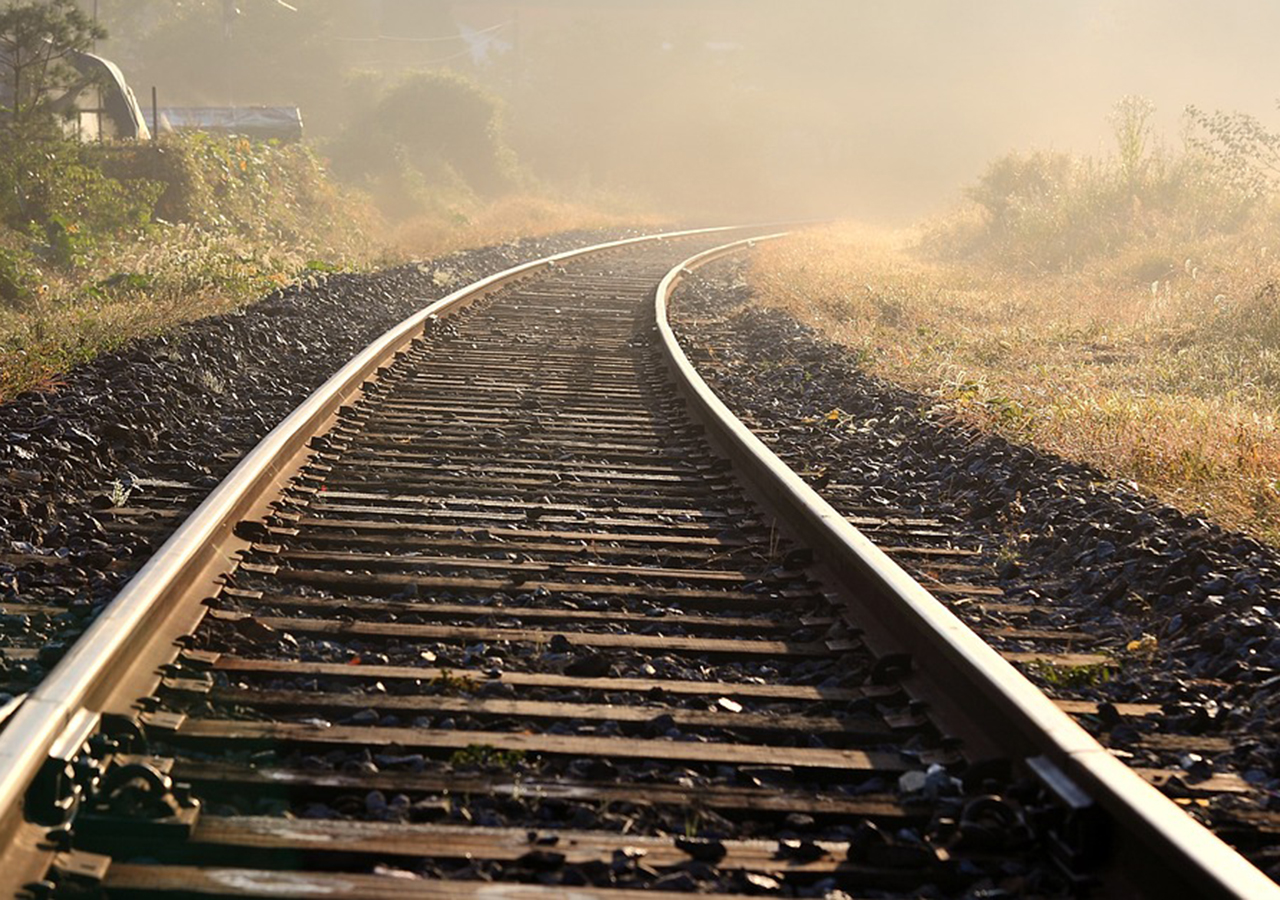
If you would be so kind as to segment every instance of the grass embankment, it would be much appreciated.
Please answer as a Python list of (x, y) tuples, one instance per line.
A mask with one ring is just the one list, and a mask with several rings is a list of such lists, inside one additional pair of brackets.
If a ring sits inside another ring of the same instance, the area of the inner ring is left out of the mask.
[(58, 147), (61, 157), (45, 161), (46, 168), (24, 172), (29, 203), (21, 210), (24, 228), (0, 226), (0, 402), (30, 388), (56, 387), (58, 373), (137, 337), (167, 332), (184, 322), (241, 307), (274, 288), (337, 270), (364, 270), (526, 236), (619, 225), (623, 218), (589, 207), (513, 191), (491, 200), (456, 194), (449, 201), (391, 221), (380, 212), (367, 193), (333, 182), (311, 151), (300, 145), (279, 146), (235, 138), (196, 136), (163, 140), (160, 152), (151, 146)]
[[(1204, 510), (1216, 521), (1280, 543), (1280, 437), (1275, 416), (1280, 405), (1280, 266), (1275, 259), (1276, 207), (1267, 191), (1241, 189), (1213, 154), (1190, 150), (1184, 156), (1147, 156), (1136, 178), (1123, 159), (1013, 158), (996, 164), (973, 193), (978, 205), (955, 219), (912, 231), (889, 232), (856, 225), (826, 227), (759, 249), (751, 273), (760, 302), (785, 309), (859, 352), (869, 371), (935, 398), (937, 413), (1088, 464), (1187, 510)], [(1028, 170), (992, 196), (992, 181), (1015, 163)]]

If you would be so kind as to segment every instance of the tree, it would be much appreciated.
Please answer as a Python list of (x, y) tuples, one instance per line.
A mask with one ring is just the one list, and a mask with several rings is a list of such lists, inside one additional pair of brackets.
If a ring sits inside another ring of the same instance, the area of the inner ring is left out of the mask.
[(14, 137), (24, 140), (52, 130), (58, 99), (51, 95), (55, 92), (79, 89), (84, 79), (68, 62), (73, 53), (85, 51), (94, 40), (106, 38), (106, 31), (82, 11), (73, 0), (9, 0), (0, 12), (0, 125)]
[(384, 212), (394, 216), (416, 213), (429, 196), (494, 197), (516, 185), (518, 175), (517, 158), (504, 139), (501, 101), (466, 77), (447, 70), (414, 71), (373, 100), (376, 76), (350, 80), (351, 87), (365, 93), (364, 110), (327, 147), (334, 174), (372, 190)]

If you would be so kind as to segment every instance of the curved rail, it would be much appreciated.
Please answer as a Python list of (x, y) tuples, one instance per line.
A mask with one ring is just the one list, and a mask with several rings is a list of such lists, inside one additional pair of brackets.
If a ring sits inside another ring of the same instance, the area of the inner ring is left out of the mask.
[(694, 413), (748, 481), (787, 517), (788, 523), (838, 578), (864, 586), (862, 607), (856, 611), (869, 639), (915, 650), (918, 665), (929, 670), (935, 684), (947, 688), (955, 708), (962, 708), (976, 697), (993, 711), (983, 718), (1005, 738), (1016, 737), (1023, 756), (1043, 773), (1057, 769), (1106, 812), (1114, 825), (1112, 838), (1120, 845), (1115, 854), (1123, 867), (1134, 866), (1133, 881), (1154, 896), (1195, 896), (1233, 898), (1280, 898), (1279, 886), (1113, 756), (811, 488), (736, 417), (703, 380), (680, 347), (667, 318), (668, 303), (680, 281), (698, 267), (744, 249), (759, 241), (786, 236), (776, 234), (729, 244), (695, 255), (672, 270), (656, 289), (655, 312), (664, 352)]
[(737, 230), (750, 226), (729, 226), (663, 233), (603, 243), (556, 254), (499, 272), (441, 298), (392, 327), (321, 385), (250, 452), (133, 577), (62, 660), (14, 712), (0, 736), (0, 835), (16, 827), (25, 791), (65, 734), (84, 734), (84, 710), (99, 710), (104, 697), (122, 687), (114, 677), (124, 663), (131, 663), (161, 624), (183, 612), (174, 608), (186, 590), (212, 576), (214, 569), (234, 551), (250, 545), (233, 534), (235, 523), (248, 516), (270, 485), (285, 482), (306, 450), (306, 442), (356, 394), (367, 379), (422, 332), (437, 316), (465, 305), (491, 291), (537, 271), (576, 258), (626, 246), (687, 236)]
[[(1280, 897), (1279, 888), (1112, 757), (801, 481), (729, 412), (690, 366), (666, 321), (666, 305), (675, 286), (692, 269), (751, 244), (742, 240), (690, 258), (666, 275), (654, 302), (664, 349), (694, 413), (756, 491), (784, 516), (839, 580), (860, 586), (857, 612), (868, 644), (894, 649), (932, 648), (918, 663), (938, 687), (911, 684), (913, 694), (936, 698), (931, 715), (944, 725), (954, 708), (976, 697), (986, 711), (967, 710), (955, 715), (999, 734), (1002, 753), (1021, 759), (1069, 800), (1103, 807), (1114, 824), (1118, 864), (1139, 893), (1158, 896)], [(393, 328), (330, 379), (254, 449), (131, 582), (74, 649), (20, 708), (0, 738), (0, 802), (8, 827), (18, 824), (18, 800), (47, 758), (74, 751), (98, 724), (96, 710), (120, 707), (120, 699), (140, 696), (132, 680), (155, 679), (153, 660), (167, 652), (178, 623), (204, 611), (178, 599), (211, 582), (211, 573), (233, 553), (250, 545), (234, 533), (235, 522), (261, 516), (267, 487), (287, 481), (308, 456), (307, 440), (362, 391), (362, 384), (444, 313), (535, 271), (587, 254), (665, 238), (732, 230), (704, 229), (607, 243), (564, 253), (506, 270), (437, 301)], [(128, 666), (143, 674), (122, 675)]]

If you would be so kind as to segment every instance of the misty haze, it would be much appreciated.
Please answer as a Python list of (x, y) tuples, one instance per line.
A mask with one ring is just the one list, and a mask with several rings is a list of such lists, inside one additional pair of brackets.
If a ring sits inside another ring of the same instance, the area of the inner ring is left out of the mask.
[(112, 35), (98, 49), (121, 66), (141, 100), (155, 84), (163, 106), (298, 106), (320, 151), (369, 114), (371, 106), (405, 74), (414, 70), (455, 71), (503, 101), (507, 140), (522, 174), (564, 190), (625, 192), (678, 215), (871, 216), (902, 221), (942, 208), (998, 154), (1016, 148), (1097, 152), (1109, 139), (1104, 119), (1112, 103), (1128, 94), (1153, 101), (1159, 138), (1177, 144), (1183, 107), (1238, 110), (1266, 118), (1276, 115), (1267, 73), (1276, 70), (1268, 39), (1280, 26), (1280, 10), (1268, 3), (1235, 2), (1217, 6), (1147, 2), (986, 2), (978, 4), (734, 0), (508, 3), (423, 0), (298, 0), (295, 13), (272, 0), (168, 3), (143, 0), (99, 0), (99, 15)]
[(725, 895), (901, 898), (1280, 897), (1280, 3), (1247, 0), (0, 0), (0, 897), (578, 897)]

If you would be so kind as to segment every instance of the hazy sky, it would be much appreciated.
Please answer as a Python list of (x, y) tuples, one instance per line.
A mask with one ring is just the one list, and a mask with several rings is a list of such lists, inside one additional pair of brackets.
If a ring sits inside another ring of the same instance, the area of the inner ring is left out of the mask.
[[(1279, 131), (1280, 0), (749, 0), (293, 0), (294, 14), (272, 0), (240, 0), (234, 40), (222, 38), (223, 0), (100, 0), (120, 38), (141, 27), (143, 8), (206, 13), (184, 32), (180, 23), (149, 42), (114, 42), (141, 97), (155, 83), (168, 103), (296, 104), (321, 142), (350, 114), (339, 102), (343, 69), (373, 69), (392, 79), (404, 68), (451, 65), (507, 99), (512, 142), (532, 171), (557, 183), (639, 190), (669, 204), (687, 200), (692, 208), (803, 215), (849, 214), (904, 220), (953, 204), (993, 158), (1016, 149), (1110, 152), (1107, 114), (1119, 98), (1133, 93), (1155, 102), (1157, 130), (1176, 148), (1185, 106), (1250, 112)], [(482, 29), (494, 42), (481, 66), (460, 35)]]
[[(800, 1), (792, 5), (808, 33), (812, 56), (798, 64), (820, 85), (832, 112), (849, 116), (859, 124), (848, 131), (858, 165), (851, 175), (865, 182), (869, 209), (912, 214), (954, 197), (958, 187), (979, 173), (987, 161), (1006, 150), (1031, 148), (1099, 152), (1110, 150), (1106, 116), (1114, 102), (1128, 93), (1144, 96), (1157, 105), (1156, 125), (1169, 143), (1179, 143), (1182, 110), (1188, 105), (1249, 111), (1273, 125), (1280, 124), (1280, 59), (1274, 44), (1280, 33), (1280, 4), (1271, 0), (1228, 0), (1212, 4), (1185, 0), (982, 0), (973, 3), (942, 0), (860, 0), (835, 5)], [(828, 29), (815, 28), (818, 10), (826, 11)]]

